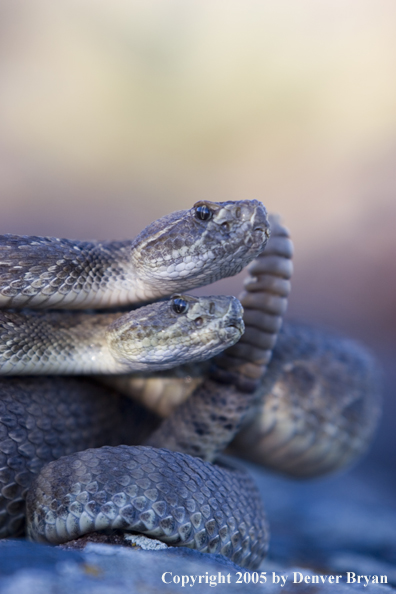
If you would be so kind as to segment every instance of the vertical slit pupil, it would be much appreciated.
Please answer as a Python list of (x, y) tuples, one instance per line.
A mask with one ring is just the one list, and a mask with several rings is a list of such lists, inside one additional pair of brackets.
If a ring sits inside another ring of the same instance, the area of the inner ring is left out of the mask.
[(179, 314), (184, 313), (186, 312), (188, 308), (188, 304), (184, 299), (180, 298), (175, 298), (173, 301), (172, 306), (174, 311)]
[(211, 218), (212, 214), (211, 210), (205, 205), (201, 205), (196, 208), (196, 213), (198, 218), (202, 220), (208, 220)]

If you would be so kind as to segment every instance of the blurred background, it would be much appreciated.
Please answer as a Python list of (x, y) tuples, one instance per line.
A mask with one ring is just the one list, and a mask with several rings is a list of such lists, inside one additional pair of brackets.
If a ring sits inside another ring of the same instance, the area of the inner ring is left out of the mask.
[[(121, 0), (0, 0), (0, 232), (82, 238), (132, 238), (149, 222), (173, 210), (190, 208), (196, 200), (261, 199), (270, 211), (280, 213), (291, 230), (296, 249), (294, 281), (288, 316), (319, 324), (361, 340), (375, 352), (384, 369), (386, 412), (375, 446), (366, 463), (375, 474), (377, 467), (396, 463), (396, 444), (394, 431), (396, 370), (396, 5), (394, 0)], [(224, 281), (209, 292), (239, 293), (241, 277)]]

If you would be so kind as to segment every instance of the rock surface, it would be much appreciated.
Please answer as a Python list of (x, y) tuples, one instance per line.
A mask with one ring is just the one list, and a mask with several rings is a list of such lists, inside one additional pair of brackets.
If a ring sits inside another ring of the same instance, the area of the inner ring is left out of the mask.
[[(128, 548), (89, 542), (84, 550), (68, 550), (31, 543), (21, 540), (0, 541), (0, 594), (64, 594), (74, 592), (81, 594), (128, 594), (138, 592), (154, 594), (162, 592), (204, 592), (213, 591), (226, 593), (235, 591), (247, 592), (345, 593), (353, 591), (385, 594), (396, 589), (396, 510), (391, 497), (391, 484), (382, 483), (378, 478), (367, 474), (364, 465), (359, 469), (339, 477), (306, 482), (297, 482), (252, 469), (266, 504), (272, 531), (270, 553), (258, 572), (266, 572), (267, 582), (263, 584), (251, 582), (257, 577), (218, 555), (206, 555), (184, 548), (168, 548), (164, 550), (139, 550), (139, 539)], [(387, 585), (358, 583), (347, 584), (347, 572), (363, 575), (387, 575)], [(312, 575), (326, 575), (337, 574), (343, 576), (338, 583), (313, 583)], [(216, 587), (205, 581), (216, 575)], [(225, 578), (225, 584), (217, 584), (219, 573)], [(201, 585), (197, 579), (192, 586), (191, 576), (201, 576)], [(283, 587), (281, 576), (287, 577)], [(236, 583), (240, 575), (241, 583)]]

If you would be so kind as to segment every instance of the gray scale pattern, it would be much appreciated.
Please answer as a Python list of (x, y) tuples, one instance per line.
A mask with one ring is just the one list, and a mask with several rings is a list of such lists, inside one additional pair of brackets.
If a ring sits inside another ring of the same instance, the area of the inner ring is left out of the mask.
[(25, 500), (27, 491), (33, 479), (46, 463), (73, 452), (103, 445), (117, 445), (121, 443), (138, 443), (145, 435), (141, 428), (149, 415), (138, 405), (111, 392), (107, 389), (87, 380), (68, 378), (0, 378), (0, 538), (23, 535), (25, 523)]
[(91, 449), (64, 457), (47, 465), (32, 485), (27, 500), (28, 535), (35, 540), (59, 544), (92, 531), (118, 529), (134, 531), (158, 538), (171, 545), (194, 548), (202, 552), (220, 553), (240, 565), (250, 568), (256, 568), (267, 551), (268, 533), (266, 520), (260, 496), (252, 480), (243, 471), (225, 469), (181, 453), (141, 446), (119, 446), (115, 448)]
[(2, 285), (1, 290), (2, 295), (11, 299), (20, 295), (24, 300), (24, 305), (29, 305), (29, 300), (41, 294), (45, 300), (57, 293), (61, 296), (71, 293), (78, 294), (82, 292), (87, 295), (109, 284), (113, 280), (122, 281), (125, 274), (123, 269), (117, 262), (116, 257), (121, 258), (122, 249), (132, 242), (89, 242), (45, 237), (25, 236), (17, 236), (8, 234), (0, 236), (0, 272)]

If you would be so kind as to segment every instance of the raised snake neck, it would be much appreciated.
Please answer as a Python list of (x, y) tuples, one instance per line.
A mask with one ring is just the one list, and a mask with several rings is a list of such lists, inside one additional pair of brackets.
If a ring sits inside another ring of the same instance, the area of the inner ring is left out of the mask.
[[(178, 296), (167, 301), (150, 304), (123, 315), (112, 313), (102, 314), (54, 312), (0, 312), (0, 375), (53, 374), (83, 374), (122, 373), (143, 370), (166, 369), (175, 365), (175, 361), (184, 362), (199, 361), (213, 356), (237, 341), (243, 333), (244, 327), (242, 318), (243, 310), (238, 300), (234, 297), (217, 296), (206, 297)], [(179, 311), (182, 302), (184, 311)]]
[[(265, 209), (259, 201), (220, 202), (197, 202), (191, 210), (173, 213), (154, 222), (130, 242), (84, 242), (52, 238), (24, 237), (6, 235), (0, 237), (0, 307), (61, 308), (101, 307), (134, 302), (169, 294), (186, 286), (191, 288), (237, 272), (263, 249), (269, 235), (269, 227)], [(184, 298), (189, 310), (178, 315), (166, 304), (153, 304), (124, 316), (83, 314), (63, 316), (58, 313), (30, 314), (11, 312), (0, 314), (0, 374), (118, 373), (131, 371), (165, 369), (184, 362), (205, 359), (236, 342), (243, 331), (240, 307), (234, 298)]]
[(214, 282), (218, 279), (236, 274), (262, 251), (269, 236), (269, 228), (265, 207), (258, 200), (216, 203), (207, 201), (197, 202), (192, 209), (173, 213), (153, 222), (132, 241), (74, 241), (67, 239), (6, 235), (0, 236), (0, 308), (60, 308), (75, 309), (111, 307), (152, 300)]

